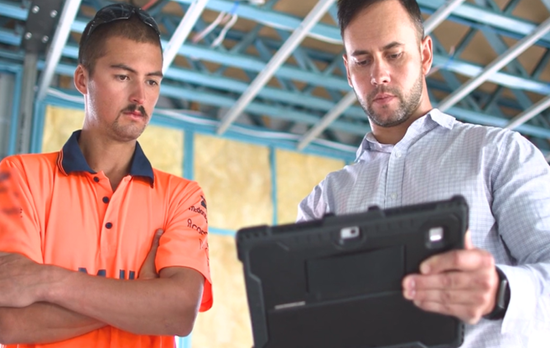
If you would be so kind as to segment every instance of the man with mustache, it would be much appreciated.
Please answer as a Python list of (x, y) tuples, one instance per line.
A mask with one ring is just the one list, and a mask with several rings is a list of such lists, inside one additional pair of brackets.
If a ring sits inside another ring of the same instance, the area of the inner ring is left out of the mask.
[(208, 310), (213, 305), (208, 260), (206, 205), (199, 184), (153, 169), (137, 141), (150, 121), (159, 93), (162, 76), (162, 52), (159, 29), (152, 17), (140, 9), (123, 2), (101, 8), (86, 27), (80, 41), (79, 64), (74, 74), (75, 87), (84, 95), (85, 118), (82, 130), (74, 132), (60, 152), (47, 154), (19, 155), (6, 158), (0, 163), (0, 173), (11, 180), (12, 195), (2, 195), (2, 205), (9, 213), (10, 225), (0, 224), (0, 343), (15, 347), (175, 347), (175, 336), (186, 336), (191, 332), (198, 311)]
[(469, 231), (466, 236), (465, 249), (441, 254), (424, 261), (420, 267), (420, 274), (407, 275), (403, 280), (403, 296), (421, 309), (457, 317), (467, 323), (463, 347), (547, 347), (550, 334), (550, 209), (550, 170), (541, 152), (517, 132), (463, 123), (431, 106), (427, 91), (426, 77), (432, 65), (433, 47), (431, 38), (424, 35), (420, 10), (415, 0), (338, 0), (338, 17), (345, 49), (344, 60), (348, 81), (368, 117), (372, 131), (365, 136), (357, 152), (356, 163), (328, 175), (299, 206), (298, 221), (318, 219), (327, 213), (342, 214), (364, 211), (374, 205), (385, 208), (446, 199), (459, 194), (465, 196), (470, 209)]

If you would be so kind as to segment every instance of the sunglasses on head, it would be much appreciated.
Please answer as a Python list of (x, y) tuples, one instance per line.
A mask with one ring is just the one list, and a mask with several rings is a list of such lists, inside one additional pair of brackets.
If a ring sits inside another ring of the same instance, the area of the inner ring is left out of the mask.
[(145, 24), (149, 26), (160, 36), (160, 31), (153, 17), (140, 8), (124, 3), (118, 3), (104, 7), (98, 11), (88, 26), (87, 31), (85, 34), (85, 39), (86, 41), (97, 28), (104, 24), (120, 20), (129, 20), (134, 14)]

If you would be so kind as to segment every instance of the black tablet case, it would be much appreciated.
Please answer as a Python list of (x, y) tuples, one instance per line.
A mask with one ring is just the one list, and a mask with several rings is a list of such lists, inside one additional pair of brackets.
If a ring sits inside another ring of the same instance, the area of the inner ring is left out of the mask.
[[(468, 207), (463, 197), (457, 196), (449, 200), (383, 210), (374, 207), (364, 213), (325, 217), (321, 220), (270, 227), (266, 225), (241, 229), (236, 235), (238, 256), (243, 263), (255, 348), (359, 348), (382, 347), (459, 347), (463, 340), (463, 325), (457, 318), (422, 311), (403, 298), (401, 282), (405, 275), (419, 272), (419, 264), (431, 255), (454, 249), (461, 249), (468, 224)], [(431, 241), (429, 230), (443, 228), (443, 239)]]

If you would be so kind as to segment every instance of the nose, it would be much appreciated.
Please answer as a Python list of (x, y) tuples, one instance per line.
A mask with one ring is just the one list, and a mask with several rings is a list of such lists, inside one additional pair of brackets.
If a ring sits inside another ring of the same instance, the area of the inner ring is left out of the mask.
[(141, 83), (135, 83), (132, 87), (132, 91), (130, 96), (130, 100), (131, 102), (136, 104), (141, 105), (145, 102), (145, 86)]
[(387, 84), (391, 81), (390, 76), (389, 70), (387, 65), (384, 61), (380, 60), (376, 60), (371, 67), (371, 85), (375, 86)]

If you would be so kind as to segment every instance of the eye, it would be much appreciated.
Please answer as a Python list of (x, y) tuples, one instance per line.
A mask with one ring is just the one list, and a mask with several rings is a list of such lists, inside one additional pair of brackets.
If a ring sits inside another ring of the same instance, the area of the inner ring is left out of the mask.
[(389, 55), (389, 58), (392, 59), (398, 59), (402, 56), (402, 52), (398, 52), (400, 53), (394, 53)]
[(372, 59), (366, 59), (362, 60), (358, 60), (356, 61), (356, 65), (361, 66), (365, 66), (369, 64), (370, 64), (371, 60)]
[(147, 84), (151, 86), (158, 86), (159, 84), (159, 82), (155, 80), (147, 80)]
[(129, 77), (126, 75), (115, 75), (115, 78), (121, 81), (127, 80)]

